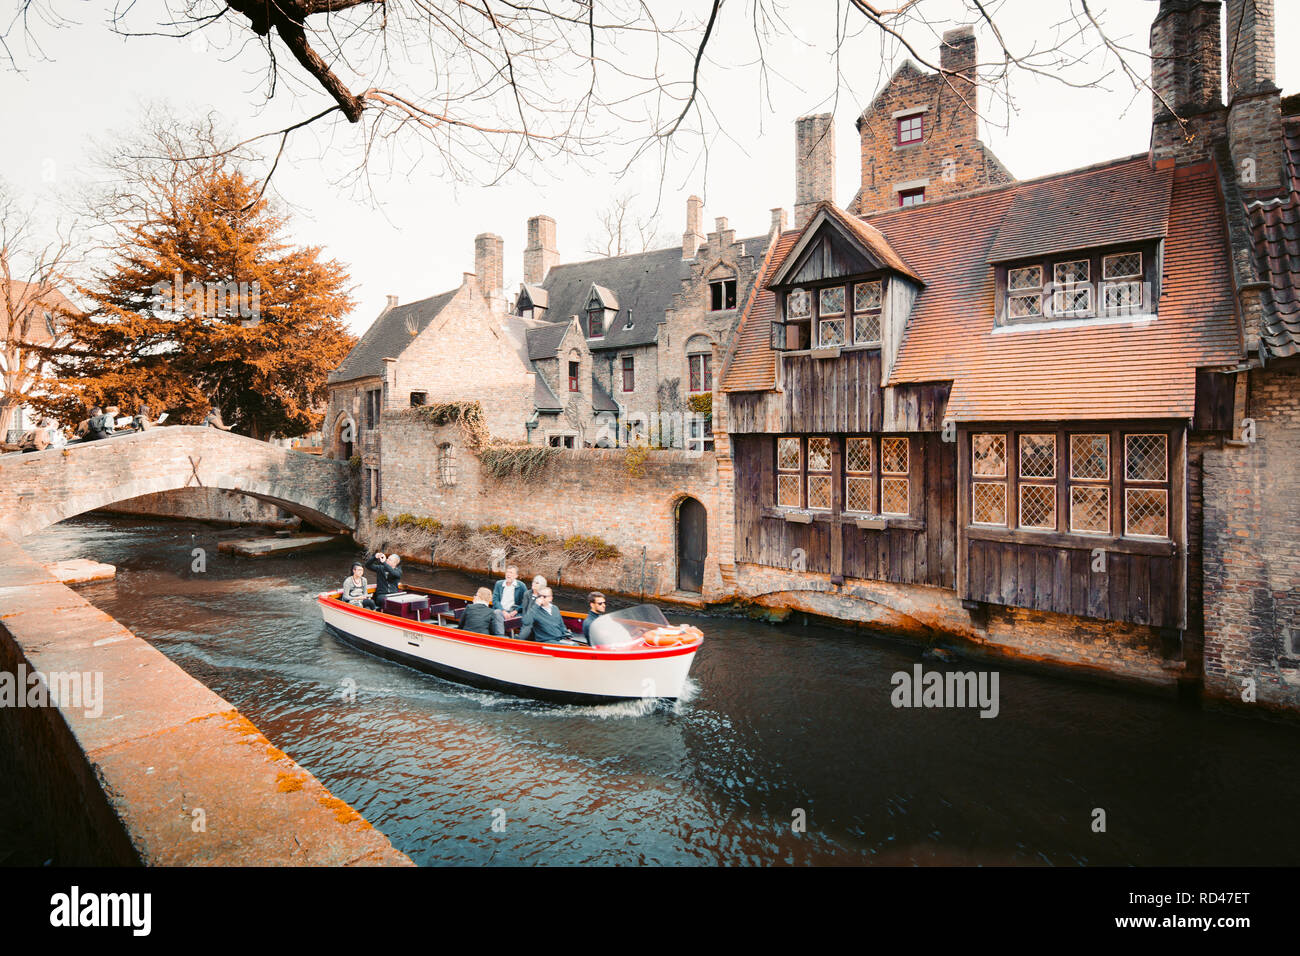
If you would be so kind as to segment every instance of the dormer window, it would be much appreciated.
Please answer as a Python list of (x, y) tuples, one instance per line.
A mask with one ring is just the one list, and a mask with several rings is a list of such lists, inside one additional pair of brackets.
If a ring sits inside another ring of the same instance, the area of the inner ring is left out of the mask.
[(1154, 313), (1158, 296), (1155, 287), (1153, 247), (1108, 252), (1076, 253), (1033, 262), (1013, 263), (998, 267), (1000, 284), (1004, 285), (1005, 302), (1000, 311), (1000, 323), (1014, 323), (1025, 321), (1090, 319)]
[(710, 310), (715, 312), (736, 309), (737, 289), (737, 281), (733, 278), (714, 280), (709, 283), (710, 293)]
[(772, 348), (777, 351), (855, 346), (879, 347), (881, 340), (881, 319), (884, 285), (884, 279), (870, 279), (851, 283), (825, 286), (814, 289), (794, 289), (786, 294), (785, 322), (774, 322), (772, 328)]
[(589, 319), (588, 338), (602, 338), (604, 334), (605, 309), (601, 308), (589, 310)]

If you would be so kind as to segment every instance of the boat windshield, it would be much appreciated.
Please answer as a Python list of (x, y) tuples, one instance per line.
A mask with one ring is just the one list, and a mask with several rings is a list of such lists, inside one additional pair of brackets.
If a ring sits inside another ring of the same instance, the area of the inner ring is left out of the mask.
[(645, 604), (610, 612), (597, 618), (593, 622), (589, 631), (589, 638), (592, 646), (621, 646), (639, 641), (646, 632), (668, 625), (668, 621), (656, 606)]

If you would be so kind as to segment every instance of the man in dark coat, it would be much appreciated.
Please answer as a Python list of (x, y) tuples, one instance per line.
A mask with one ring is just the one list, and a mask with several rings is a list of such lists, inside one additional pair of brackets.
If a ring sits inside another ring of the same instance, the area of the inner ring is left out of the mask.
[(588, 594), (589, 609), (587, 616), (583, 622), (582, 635), (589, 645), (591, 643), (589, 633), (592, 623), (600, 616), (606, 613), (606, 600), (603, 593), (593, 591)]
[(569, 637), (570, 633), (558, 609), (553, 606), (552, 590), (548, 587), (543, 587), (536, 599), (524, 616), (521, 634), (521, 639), (529, 639), (540, 642), (552, 642)]
[(376, 574), (376, 588), (374, 594), (374, 600), (380, 610), (383, 610), (385, 599), (388, 595), (400, 593), (400, 585), (402, 573), (398, 565), (400, 558), (397, 554), (386, 555), (381, 552), (377, 552), (366, 562), (366, 568)]
[(485, 634), (493, 633), (493, 610), (490, 604), (492, 593), (485, 587), (480, 587), (476, 593), (475, 600), (464, 609), (460, 624), (460, 629), (467, 631)]
[(491, 606), (494, 611), (494, 619), (491, 633), (502, 637), (505, 632), (504, 627), (506, 620), (520, 616), (525, 610), (524, 603), (527, 589), (523, 583), (517, 579), (518, 569), (514, 566), (506, 567), (504, 579), (496, 582), (492, 592)]

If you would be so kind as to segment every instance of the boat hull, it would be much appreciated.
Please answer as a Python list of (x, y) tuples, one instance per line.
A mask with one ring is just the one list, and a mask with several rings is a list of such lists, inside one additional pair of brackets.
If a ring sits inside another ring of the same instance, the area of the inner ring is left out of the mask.
[(462, 684), (531, 698), (566, 703), (602, 703), (649, 698), (675, 698), (680, 696), (700, 641), (678, 647), (615, 649), (533, 642), (475, 634), (355, 608), (324, 594), (318, 597), (325, 625), (344, 642), (376, 655)]

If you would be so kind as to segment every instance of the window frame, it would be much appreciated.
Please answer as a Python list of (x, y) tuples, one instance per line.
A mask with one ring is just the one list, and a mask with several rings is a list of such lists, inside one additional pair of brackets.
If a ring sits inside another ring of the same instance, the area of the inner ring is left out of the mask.
[[(712, 364), (712, 351), (702, 351), (687, 353), (688, 373), (688, 395), (711, 393), (713, 389)], [(700, 387), (696, 386), (695, 359), (700, 359)]]
[[(975, 426), (965, 431), (960, 450), (963, 457), (965, 530), (978, 536), (981, 531), (1007, 532), (1018, 535), (1077, 539), (1079, 548), (1089, 541), (1132, 542), (1166, 542), (1178, 546), (1185, 545), (1180, 524), (1187, 502), (1175, 498), (1175, 489), (1183, 486), (1175, 473), (1187, 439), (1176, 425), (1129, 422), (1116, 425), (1112, 423), (1069, 422), (1048, 428), (1033, 423)], [(1163, 440), (1164, 476), (1161, 480), (1128, 477), (1128, 439), (1139, 436), (1156, 436)], [(1163, 535), (1153, 535), (1130, 532), (1129, 491), (1160, 491), (1163, 496)], [(1054, 479), (1021, 476), (1022, 436), (1054, 434)], [(1021, 521), (1022, 486), (1050, 484), (1054, 488), (1054, 527), (1023, 525)], [(1106, 488), (1107, 530), (1078, 529), (1073, 518), (1075, 489)], [(1074, 464), (1074, 438), (1105, 437), (1106, 478), (1082, 476)], [(975, 438), (984, 435), (1001, 436), (1005, 442), (1005, 477), (975, 474)], [(1004, 520), (1000, 523), (976, 521), (975, 484), (1004, 484)]]
[(580, 361), (576, 361), (568, 360), (568, 390), (571, 394), (580, 392), (580, 383), (581, 365)]
[[(884, 304), (888, 293), (888, 276), (880, 272), (800, 285), (781, 290), (779, 297), (778, 318), (771, 321), (771, 339), (768, 344), (777, 352), (799, 352), (827, 348), (882, 348), (885, 320)], [(860, 311), (856, 309), (855, 291), (858, 285), (878, 284), (880, 288), (880, 308)], [(877, 315), (881, 338), (871, 341), (857, 341), (856, 336), (856, 321), (859, 315)], [(823, 314), (821, 310), (822, 291), (836, 288), (842, 289), (844, 298), (844, 311)], [(809, 312), (807, 316), (790, 317), (789, 298), (795, 292), (807, 293), (809, 302)], [(839, 321), (842, 328), (841, 342), (824, 342), (820, 336), (822, 321)], [(789, 345), (792, 330), (797, 340), (794, 346)]]
[(898, 191), (898, 208), (910, 208), (925, 204), (926, 187), (922, 186)]
[(590, 339), (599, 339), (605, 337), (605, 313), (607, 310), (602, 307), (594, 309), (588, 308), (588, 322), (587, 337)]
[(924, 142), (925, 132), (925, 111), (917, 111), (897, 117), (895, 127), (897, 146), (907, 146), (919, 144)]
[[(777, 512), (808, 512), (819, 515), (836, 515), (862, 519), (914, 522), (919, 516), (914, 514), (916, 491), (913, 486), (915, 478), (915, 454), (910, 433), (849, 433), (795, 434), (778, 434), (773, 442), (774, 468), (774, 505)], [(884, 493), (884, 481), (905, 481), (907, 492), (907, 512), (886, 512), (881, 510)], [(900, 441), (905, 443), (906, 470), (890, 472), (884, 470), (885, 442)], [(809, 477), (828, 477), (831, 494), (830, 507), (821, 507), (809, 505)], [(849, 470), (848, 442), (865, 439), (869, 444), (869, 471)], [(871, 511), (849, 508), (849, 480), (863, 480), (868, 482)], [(829, 471), (810, 467), (809, 441), (822, 439), (829, 440)], [(798, 442), (799, 463), (796, 469), (781, 469), (781, 444), (784, 439)], [(781, 504), (781, 476), (797, 479), (799, 505)]]
[(630, 355), (621, 356), (621, 374), (620, 389), (622, 393), (627, 394), (635, 391), (635, 365), (634, 356)]
[(711, 279), (708, 284), (710, 292), (709, 312), (733, 311), (737, 306), (737, 277)]

